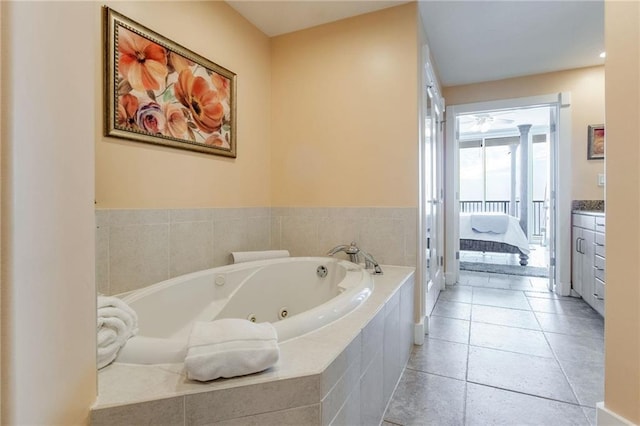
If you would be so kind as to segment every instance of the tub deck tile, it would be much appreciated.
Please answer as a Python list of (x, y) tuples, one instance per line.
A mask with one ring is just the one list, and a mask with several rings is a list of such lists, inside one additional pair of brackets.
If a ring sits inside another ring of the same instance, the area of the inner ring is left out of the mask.
[(187, 425), (203, 425), (231, 419), (314, 404), (319, 400), (320, 387), (317, 375), (304, 377), (275, 381), (246, 386), (193, 394), (185, 396), (185, 419)]

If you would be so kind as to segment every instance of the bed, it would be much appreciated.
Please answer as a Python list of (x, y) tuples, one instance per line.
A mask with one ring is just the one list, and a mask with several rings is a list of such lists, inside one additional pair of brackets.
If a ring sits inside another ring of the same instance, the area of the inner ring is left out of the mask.
[(520, 265), (527, 266), (530, 251), (528, 239), (520, 227), (519, 220), (515, 217), (500, 213), (460, 213), (460, 250), (518, 254), (520, 259)]

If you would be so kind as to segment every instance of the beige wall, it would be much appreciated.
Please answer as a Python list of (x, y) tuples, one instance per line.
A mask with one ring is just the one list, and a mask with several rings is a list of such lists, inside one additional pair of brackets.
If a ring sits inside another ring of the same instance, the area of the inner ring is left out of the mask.
[[(96, 208), (168, 208), (269, 206), (271, 200), (270, 145), (270, 43), (268, 38), (222, 1), (208, 2), (155, 2), (152, 8), (148, 2), (116, 2), (108, 3), (117, 11), (237, 74), (237, 158), (233, 159), (103, 137), (100, 124), (97, 128), (96, 159)], [(96, 103), (97, 112), (103, 110), (101, 96)], [(102, 87), (101, 72), (96, 78), (95, 85)], [(99, 3), (95, 3), (95, 14), (99, 13)], [(101, 124), (102, 117), (99, 112), (96, 121)]]
[(94, 119), (95, 76), (100, 70), (92, 55), (100, 44), (99, 34), (93, 31), (100, 25), (93, 4), (86, 2), (66, 2), (46, 3), (7, 2), (2, 4), (2, 161), (2, 374), (2, 424), (80, 424), (88, 421), (89, 408), (96, 396), (94, 248), (94, 136), (97, 123)]
[(410, 207), (417, 206), (417, 183), (418, 169), (417, 146), (418, 131), (417, 112), (417, 52), (417, 7), (415, 3), (405, 5), (277, 37), (272, 41), (272, 205), (277, 206), (383, 206)]
[[(561, 92), (571, 92), (572, 120), (572, 199), (604, 199), (604, 189), (597, 186), (598, 173), (604, 173), (604, 162), (600, 160), (587, 160), (587, 125), (592, 124), (602, 124), (604, 120), (604, 66), (598, 66), (536, 75), (475, 84), (447, 87), (443, 91), (447, 105), (452, 105), (551, 94)], [(561, 165), (558, 173), (562, 173)]]
[(640, 424), (640, 230), (640, 123), (638, 119), (640, 115), (640, 4), (636, 2), (605, 1), (606, 76), (607, 143), (606, 152), (607, 176), (606, 199), (607, 207), (606, 234), (607, 256), (606, 260), (607, 280), (606, 290), (605, 355), (605, 407), (636, 424)]

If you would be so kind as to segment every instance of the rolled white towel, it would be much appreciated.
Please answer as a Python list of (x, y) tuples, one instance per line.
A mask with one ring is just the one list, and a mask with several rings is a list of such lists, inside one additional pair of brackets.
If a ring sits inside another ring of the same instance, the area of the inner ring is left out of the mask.
[(234, 264), (258, 260), (278, 258), (285, 258), (290, 256), (289, 250), (267, 250), (265, 251), (255, 251), (233, 252), (231, 253), (233, 260)]
[(98, 297), (97, 322), (97, 359), (98, 369), (102, 368), (110, 364), (116, 357), (120, 349), (126, 342), (131, 337), (136, 334), (138, 330), (137, 315), (127, 304), (120, 299), (115, 297)]
[(244, 319), (223, 319), (210, 322), (195, 322), (190, 335), (185, 360), (185, 368), (189, 379), (201, 381), (208, 381), (223, 377), (227, 378), (255, 373), (266, 369), (274, 365), (279, 360), (279, 349), (276, 330), (270, 323), (264, 323), (256, 324)]

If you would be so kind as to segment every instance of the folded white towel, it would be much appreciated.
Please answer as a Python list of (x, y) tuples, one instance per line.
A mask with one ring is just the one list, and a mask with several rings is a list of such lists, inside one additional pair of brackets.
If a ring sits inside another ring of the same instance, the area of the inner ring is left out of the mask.
[(137, 333), (138, 329), (136, 313), (124, 302), (120, 299), (116, 297), (98, 297), (97, 322), (97, 359), (98, 369), (102, 368), (110, 364), (116, 357), (120, 349), (126, 342), (131, 337)]
[(279, 349), (276, 330), (270, 323), (262, 323), (256, 324), (244, 319), (223, 319), (210, 322), (195, 322), (190, 335), (185, 360), (185, 368), (189, 379), (201, 381), (208, 381), (223, 377), (227, 378), (255, 373), (266, 369), (274, 365), (279, 360)]
[(509, 216), (502, 213), (484, 213), (480, 214), (471, 214), (471, 226), (474, 231), (482, 233), (490, 233), (503, 234), (507, 231), (509, 224)]
[(290, 256), (289, 250), (268, 250), (266, 251), (254, 251), (236, 252), (232, 252), (233, 263), (240, 263), (258, 260), (278, 258), (285, 258)]

